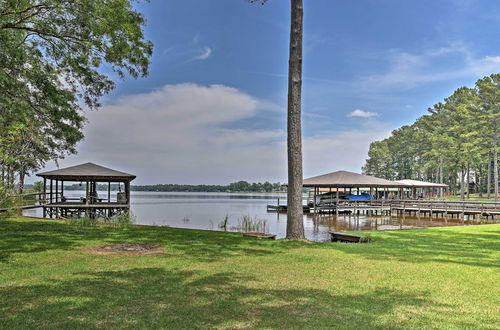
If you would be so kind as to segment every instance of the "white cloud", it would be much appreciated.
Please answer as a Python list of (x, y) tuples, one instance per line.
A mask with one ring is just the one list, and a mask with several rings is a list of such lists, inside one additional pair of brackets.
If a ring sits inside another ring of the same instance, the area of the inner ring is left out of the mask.
[(332, 172), (338, 170), (346, 170), (360, 173), (361, 169), (365, 162), (371, 142), (389, 137), (392, 130), (383, 129), (374, 127), (369, 129), (355, 129), (347, 131), (323, 134), (304, 139), (303, 149), (304, 159), (304, 171), (305, 177), (308, 177)]
[[(86, 139), (78, 148), (79, 154), (60, 161), (61, 168), (89, 161), (136, 174), (135, 184), (156, 183), (222, 183), (227, 183), (238, 180), (261, 181), (286, 181), (286, 132), (281, 129), (269, 129), (231, 128), (232, 123), (246, 119), (250, 120), (261, 112), (282, 111), (283, 107), (276, 105), (269, 101), (257, 99), (234, 88), (221, 85), (202, 86), (194, 84), (165, 85), (152, 92), (119, 97), (111, 104), (105, 105), (101, 110), (88, 113), (89, 123), (85, 130)], [(303, 139), (305, 177), (342, 169), (359, 171), (364, 162), (370, 142), (388, 136), (391, 132), (378, 128), (353, 130), (345, 132), (321, 133)]]
[(375, 112), (370, 112), (359, 109), (355, 109), (346, 116), (349, 117), (358, 117), (365, 118), (376, 117), (380, 115), (379, 113)]
[(194, 57), (194, 60), (204, 60), (208, 59), (211, 56), (212, 52), (212, 48), (206, 46), (199, 50), (199, 55), (198, 55)]
[[(472, 77), (478, 79), (490, 74), (500, 72), (500, 56), (478, 56), (462, 43), (456, 42), (449, 46), (433, 49), (429, 49), (420, 53), (414, 54), (395, 49), (389, 50), (385, 55), (389, 64), (387, 70), (383, 73), (367, 76), (361, 79), (360, 83), (367, 89), (375, 89), (377, 90), (386, 88), (407, 89), (434, 82)], [(444, 61), (449, 63), (443, 66)]]

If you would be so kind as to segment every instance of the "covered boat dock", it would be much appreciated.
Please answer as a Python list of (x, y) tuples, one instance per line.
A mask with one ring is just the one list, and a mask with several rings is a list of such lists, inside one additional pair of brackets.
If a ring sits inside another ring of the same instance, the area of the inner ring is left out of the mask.
[[(341, 213), (346, 212), (359, 212), (361, 207), (367, 211), (372, 209), (369, 204), (349, 203), (345, 200), (346, 194), (353, 195), (353, 188), (356, 192), (356, 196), (361, 196), (361, 191), (368, 190), (368, 197), (367, 201), (382, 199), (388, 199), (395, 196), (391, 196), (390, 188), (396, 188), (396, 194), (398, 198), (403, 198), (403, 189), (407, 187), (404, 184), (370, 176), (347, 171), (338, 171), (305, 179), (303, 182), (303, 188), (313, 188), (313, 200), (311, 205), (313, 212)], [(321, 197), (318, 200), (318, 196), (321, 196), (320, 191), (330, 197), (324, 202)], [(382, 208), (378, 206), (374, 212), (382, 212), (386, 211), (382, 204)], [(327, 188), (328, 192), (324, 193)]]
[[(416, 190), (424, 191), (424, 189), (438, 189), (441, 197), (447, 185), (411, 180), (392, 181), (362, 174), (346, 171), (337, 171), (330, 173), (308, 178), (303, 180), (303, 188), (313, 188), (309, 195), (308, 202), (304, 207), (304, 212), (321, 213), (337, 213), (335, 214), (347, 213), (388, 214), (392, 212), (392, 205), (394, 201), (414, 200), (419, 197)], [(268, 205), (268, 211), (286, 211), (286, 205), (277, 205), (279, 206)]]
[[(446, 184), (433, 183), (429, 182), (413, 180), (407, 179), (402, 180), (397, 180), (396, 182), (404, 184), (406, 187), (407, 193), (407, 197), (413, 199), (417, 199), (420, 197), (425, 197), (426, 193), (429, 194), (431, 190), (437, 190), (439, 198), (443, 198), (445, 189), (448, 187)], [(421, 194), (418, 194), (418, 190), (420, 190)]]
[[(137, 176), (91, 163), (87, 163), (61, 169), (35, 174), (43, 179), (43, 217), (55, 218), (66, 217), (76, 217), (87, 216), (91, 218), (98, 216), (109, 217), (124, 213), (129, 212), (130, 208), (130, 183)], [(75, 182), (85, 186), (85, 196), (80, 198), (69, 198), (64, 195), (64, 182)], [(106, 196), (99, 196), (97, 191), (98, 183), (107, 183), (107, 191)], [(119, 190), (114, 197), (111, 193), (111, 183), (118, 183)], [(120, 190), (123, 185), (123, 192)]]

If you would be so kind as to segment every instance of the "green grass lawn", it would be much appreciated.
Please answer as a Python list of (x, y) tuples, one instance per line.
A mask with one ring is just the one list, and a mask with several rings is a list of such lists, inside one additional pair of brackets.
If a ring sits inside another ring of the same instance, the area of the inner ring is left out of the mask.
[[(486, 193), (483, 193), (483, 197), (479, 197), (479, 194), (472, 194), (468, 197), (470, 198), (465, 197), (465, 201), (469, 201), (474, 202), (474, 201), (479, 202), (495, 202), (494, 195), (495, 194), (491, 194), (490, 200), (486, 198)], [(459, 195), (452, 195), (448, 196), (445, 196), (445, 201), (461, 201), (461, 196)]]
[[(375, 242), (369, 244), (313, 243), (294, 241), (266, 241), (242, 237), (238, 234), (156, 227), (134, 226), (123, 229), (100, 227), (79, 227), (56, 221), (44, 221), (26, 218), (0, 219), (0, 327), (8, 329), (23, 328), (201, 328), (448, 328), (500, 328), (500, 225), (490, 225), (399, 231), (372, 232)], [(82, 247), (107, 244), (114, 242), (159, 243), (165, 247), (165, 254), (134, 256), (92, 254)]]

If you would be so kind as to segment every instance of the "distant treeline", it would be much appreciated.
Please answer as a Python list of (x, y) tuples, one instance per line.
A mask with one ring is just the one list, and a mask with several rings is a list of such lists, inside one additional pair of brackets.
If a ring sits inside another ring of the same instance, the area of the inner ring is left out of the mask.
[[(229, 185), (194, 185), (172, 184), (140, 185), (131, 185), (131, 190), (134, 191), (170, 192), (264, 192), (283, 191), (281, 183), (272, 183), (268, 182), (260, 183), (250, 183), (246, 181), (231, 182)], [(85, 183), (79, 184), (65, 185), (64, 189), (68, 191), (85, 190)], [(114, 191), (123, 190), (125, 185), (121, 184), (120, 188), (118, 183), (113, 183), (110, 190)], [(103, 191), (108, 190), (108, 184), (98, 184), (97, 189)], [(33, 185), (25, 185), (28, 189), (33, 187)], [(37, 187), (39, 184), (35, 184)]]
[(500, 128), (500, 74), (494, 74), (477, 81), (474, 88), (464, 87), (458, 88), (452, 95), (428, 109), (428, 113), (420, 117), (411, 125), (407, 125), (393, 131), (391, 136), (383, 140), (371, 143), (366, 162), (363, 168), (363, 173), (391, 180), (414, 179), (448, 184), (453, 191), (460, 190), (462, 199), (471, 192), (486, 193), (489, 199), (493, 192), (495, 199), (499, 199), (499, 172)]

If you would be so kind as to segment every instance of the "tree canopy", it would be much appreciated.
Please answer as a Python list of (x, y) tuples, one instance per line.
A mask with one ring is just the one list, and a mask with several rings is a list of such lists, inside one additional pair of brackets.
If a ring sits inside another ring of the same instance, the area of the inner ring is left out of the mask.
[(468, 188), (470, 170), (477, 174), (478, 190), (490, 194), (490, 183), (492, 180), (496, 198), (498, 200), (498, 146), (500, 118), (500, 74), (493, 74), (477, 81), (474, 88), (460, 87), (452, 95), (428, 109), (428, 114), (419, 118), (411, 125), (404, 126), (394, 131), (389, 138), (371, 143), (363, 173), (391, 180), (406, 179), (414, 179), (447, 183), (453, 188), (459, 187), (463, 198)]
[(144, 39), (143, 28), (146, 18), (135, 10), (130, 0), (0, 0), (0, 140), (2, 144), (0, 151), (1, 181), (4, 185), (13, 185), (16, 172), (21, 186), (25, 174), (40, 167), (48, 160), (56, 160), (75, 152), (75, 145), (82, 139), (85, 120), (84, 109), (96, 109), (100, 107), (99, 99), (115, 87), (114, 79), (123, 78), (128, 74), (135, 78), (147, 76), (152, 47), (152, 43)]

